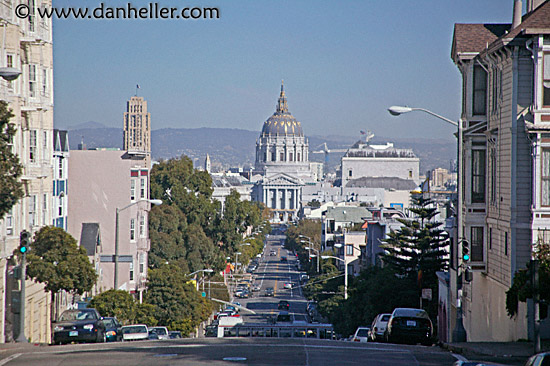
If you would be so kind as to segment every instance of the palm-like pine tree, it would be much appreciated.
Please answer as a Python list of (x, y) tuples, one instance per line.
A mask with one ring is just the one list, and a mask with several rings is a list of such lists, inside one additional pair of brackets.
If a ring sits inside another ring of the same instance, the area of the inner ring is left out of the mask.
[(399, 276), (416, 282), (419, 288), (432, 288), (432, 299), (436, 298), (438, 283), (436, 272), (447, 268), (448, 256), (445, 248), (448, 244), (448, 235), (439, 227), (443, 224), (433, 219), (439, 213), (433, 206), (434, 201), (420, 194), (411, 196), (412, 205), (410, 210), (415, 216), (411, 219), (397, 219), (403, 224), (401, 228), (388, 234), (388, 238), (385, 242), (383, 259), (384, 263), (390, 266)]

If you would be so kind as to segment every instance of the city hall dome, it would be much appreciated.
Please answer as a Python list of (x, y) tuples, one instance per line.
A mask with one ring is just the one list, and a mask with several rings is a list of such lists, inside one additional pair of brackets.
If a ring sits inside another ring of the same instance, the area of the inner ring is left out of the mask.
[(263, 136), (303, 136), (303, 133), (301, 125), (292, 115), (288, 110), (287, 101), (284, 90), (284, 85), (282, 82), (280, 95), (275, 113), (264, 122), (261, 134)]

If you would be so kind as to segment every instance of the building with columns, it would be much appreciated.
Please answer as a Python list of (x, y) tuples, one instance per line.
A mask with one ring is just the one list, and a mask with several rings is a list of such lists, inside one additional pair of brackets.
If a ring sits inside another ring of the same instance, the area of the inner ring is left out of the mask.
[(264, 203), (272, 212), (272, 222), (285, 222), (294, 220), (301, 206), (302, 188), (308, 184), (314, 184), (309, 163), (309, 144), (303, 133), (301, 125), (289, 112), (283, 84), (282, 86), (275, 113), (264, 122), (263, 128), (256, 144), (256, 155), (255, 168), (256, 172), (264, 177), (256, 183), (253, 190), (253, 199)]
[(147, 101), (142, 97), (133, 96), (127, 103), (127, 109), (124, 115), (123, 149), (131, 153), (142, 153), (147, 154), (151, 152), (151, 116), (147, 109)]

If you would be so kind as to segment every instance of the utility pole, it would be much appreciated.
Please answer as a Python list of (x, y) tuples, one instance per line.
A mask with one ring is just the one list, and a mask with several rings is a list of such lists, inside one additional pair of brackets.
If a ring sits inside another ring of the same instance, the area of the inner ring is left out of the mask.
[(540, 329), (539, 308), (539, 274), (538, 276), (539, 263), (537, 259), (532, 259), (530, 263), (531, 278), (533, 287), (533, 329), (534, 335), (533, 339), (534, 343), (534, 353), (540, 353), (541, 351)]

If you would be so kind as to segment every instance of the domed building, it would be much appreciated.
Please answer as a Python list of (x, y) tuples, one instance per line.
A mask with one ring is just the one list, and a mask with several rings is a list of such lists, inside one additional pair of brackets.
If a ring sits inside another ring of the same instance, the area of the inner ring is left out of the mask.
[(260, 135), (256, 143), (256, 154), (255, 167), (256, 172), (264, 177), (256, 183), (253, 193), (255, 200), (262, 202), (272, 211), (272, 222), (285, 222), (294, 220), (300, 207), (302, 187), (313, 181), (308, 160), (308, 142), (303, 133), (301, 123), (289, 112), (283, 84), (274, 114), (265, 121)]

